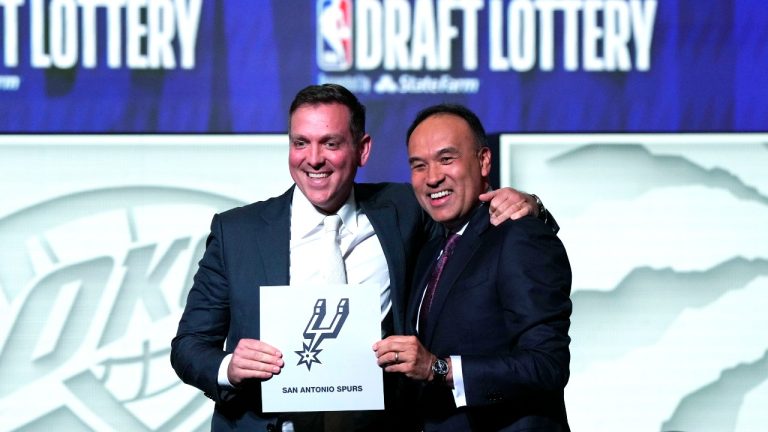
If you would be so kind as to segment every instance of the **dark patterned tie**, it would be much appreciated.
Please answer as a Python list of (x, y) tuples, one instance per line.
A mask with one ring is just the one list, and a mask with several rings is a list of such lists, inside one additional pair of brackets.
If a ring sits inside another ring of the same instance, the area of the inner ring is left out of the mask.
[(435, 264), (432, 274), (426, 288), (426, 291), (421, 306), (419, 314), (419, 332), (421, 335), (426, 327), (426, 322), (428, 315), (434, 296), (439, 279), (447, 261), (455, 248), (455, 244), (461, 235), (454, 233), (450, 234), (443, 249), (442, 253)]

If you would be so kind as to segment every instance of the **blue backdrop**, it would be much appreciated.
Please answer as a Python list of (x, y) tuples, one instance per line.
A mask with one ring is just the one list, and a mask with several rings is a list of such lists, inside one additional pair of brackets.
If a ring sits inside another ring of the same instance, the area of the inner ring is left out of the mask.
[[(765, 131), (768, 127), (768, 87), (764, 83), (768, 62), (768, 8), (759, 0), (717, 1), (668, 0), (612, 2), (623, 6), (610, 14), (606, 3), (589, 13), (586, 1), (571, 1), (577, 26), (569, 25), (562, 7), (548, 15), (531, 0), (480, 1), (448, 13), (457, 36), (449, 40), (451, 59), (449, 67), (429, 68), (428, 61), (361, 66), (357, 47), (381, 45), (386, 53), (395, 51), (391, 16), (399, 17), (400, 32), (410, 38), (401, 53), (413, 55), (417, 38), (431, 50), (430, 39), (442, 40), (439, 1), (406, 2), (407, 12), (388, 12), (388, 2), (314, 1), (177, 1), (165, 12), (175, 18), (199, 9), (196, 25), (186, 25), (193, 38), (193, 66), (181, 67), (181, 31), (170, 34), (175, 67), (129, 64), (127, 44), (134, 39), (143, 53), (156, 39), (150, 8), (138, 4), (138, 18), (132, 24), (127, 5), (121, 6), (117, 42), (123, 62), (117, 67), (108, 66), (108, 44), (115, 27), (105, 6), (95, 8), (95, 20), (86, 21), (84, 7), (75, 4), (59, 13), (48, 2), (30, 1), (15, 8), (17, 62), (9, 65), (8, 46), (4, 45), (0, 78), (18, 77), (0, 92), (0, 131), (24, 133), (265, 133), (286, 131), (287, 108), (295, 92), (307, 84), (330, 80), (342, 82), (355, 90), (369, 109), (368, 127), (377, 144), (372, 164), (361, 174), (363, 179), (406, 179), (403, 134), (414, 114), (426, 105), (447, 100), (466, 104), (477, 111), (490, 132), (702, 132)], [(69, 68), (33, 65), (34, 37), (42, 38), (38, 53), (53, 53), (54, 29), (59, 21), (78, 27), (71, 44), (77, 58)], [(510, 35), (524, 34), (529, 29), (536, 35), (536, 63), (530, 68), (491, 70), (492, 49), (510, 52)], [(587, 68), (586, 47), (592, 44), (598, 58), (607, 56), (606, 42), (612, 27), (616, 35), (624, 31), (630, 67)], [(382, 90), (381, 84), (398, 84), (403, 76), (436, 80), (442, 77), (469, 80), (475, 88), (454, 93), (444, 89), (409, 90), (404, 86)], [(336, 38), (352, 46), (345, 65), (320, 66), (319, 56)], [(347, 8), (347, 36), (324, 32), (320, 14)], [(647, 67), (639, 67), (636, 17), (643, 18), (650, 32)], [(95, 66), (84, 66), (85, 27), (91, 28), (95, 39)], [(543, 34), (552, 38), (552, 68), (542, 68)], [(565, 52), (570, 41), (577, 57), (575, 70), (565, 70)], [(14, 29), (0, 22), (6, 44)], [(431, 20), (424, 20), (424, 5), (432, 11)], [(471, 56), (477, 60), (474, 69), (464, 64)], [(529, 16), (512, 25), (511, 16)], [(544, 25), (544, 16), (553, 17), (551, 25)], [(474, 33), (474, 43), (463, 38)], [(597, 29), (598, 38), (587, 35)], [(500, 28), (494, 33), (492, 19)]]

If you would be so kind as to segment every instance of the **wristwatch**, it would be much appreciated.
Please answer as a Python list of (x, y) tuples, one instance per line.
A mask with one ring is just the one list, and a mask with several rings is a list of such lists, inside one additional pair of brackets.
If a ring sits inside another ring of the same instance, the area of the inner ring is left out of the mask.
[(446, 379), (449, 369), (447, 361), (438, 357), (432, 365), (431, 369), (433, 373), (433, 378), (434, 382), (439, 383), (445, 383)]
[(541, 220), (545, 223), (547, 223), (548, 219), (548, 212), (540, 198), (536, 195), (535, 194), (531, 194), (531, 195), (534, 199), (537, 207), (537, 211), (538, 215), (537, 218)]

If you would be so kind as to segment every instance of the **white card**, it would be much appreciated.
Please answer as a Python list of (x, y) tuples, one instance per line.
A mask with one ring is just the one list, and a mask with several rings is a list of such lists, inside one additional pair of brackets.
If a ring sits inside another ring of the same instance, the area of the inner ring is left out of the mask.
[(374, 285), (314, 285), (260, 287), (260, 339), (282, 351), (285, 364), (280, 374), (262, 383), (262, 411), (269, 412), (335, 411), (384, 409), (383, 394), (383, 371), (377, 364), (372, 345), (381, 338), (380, 290)]

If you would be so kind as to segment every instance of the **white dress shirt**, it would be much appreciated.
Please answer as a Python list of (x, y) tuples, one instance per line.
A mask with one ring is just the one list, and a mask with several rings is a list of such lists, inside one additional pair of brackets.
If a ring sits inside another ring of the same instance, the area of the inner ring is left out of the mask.
[[(391, 307), (390, 290), (390, 281), (387, 264), (380, 242), (368, 218), (356, 204), (353, 190), (345, 203), (337, 212), (343, 221), (340, 230), (340, 246), (346, 269), (348, 284), (374, 284), (379, 288), (382, 320)], [(291, 209), (290, 248), (290, 284), (300, 284), (322, 280), (321, 267), (325, 261), (318, 259), (318, 255), (325, 252), (323, 248), (323, 220), (325, 215), (317, 211), (297, 187), (294, 193)]]
[[(378, 287), (380, 293), (381, 315), (383, 320), (391, 308), (390, 281), (386, 259), (380, 242), (368, 218), (356, 204), (353, 190), (345, 203), (337, 213), (342, 218), (342, 226), (339, 231), (340, 239), (340, 246), (346, 269), (348, 284), (373, 284)], [(317, 257), (323, 252), (323, 220), (325, 216), (312, 205), (297, 186), (294, 190), (291, 206), (289, 263), (290, 262), (289, 285), (293, 285), (314, 282), (323, 280), (320, 266), (325, 262)], [(223, 360), (219, 368), (218, 381), (223, 390), (222, 395), (226, 398), (227, 389), (234, 388), (227, 378), (227, 370), (233, 354), (229, 354)]]

